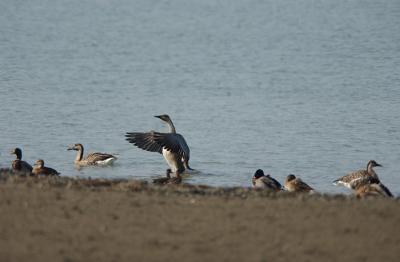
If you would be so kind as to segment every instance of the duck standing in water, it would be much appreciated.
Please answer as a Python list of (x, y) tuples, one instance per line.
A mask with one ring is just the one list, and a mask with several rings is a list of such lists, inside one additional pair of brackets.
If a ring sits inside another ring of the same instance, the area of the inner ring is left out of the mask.
[(285, 180), (284, 186), (287, 191), (292, 192), (313, 192), (313, 188), (312, 188), (307, 184), (300, 179), (301, 178), (296, 178), (296, 176), (292, 174), (289, 174)]
[(25, 161), (22, 160), (22, 150), (19, 148), (15, 148), (9, 153), (17, 155), (16, 156), (16, 159), (12, 161), (12, 169), (17, 172), (20, 173), (31, 174), (32, 170), (33, 169), (31, 165)]
[(90, 153), (84, 157), (83, 155), (84, 153), (84, 148), (82, 144), (78, 143), (70, 147), (69, 146), (67, 150), (73, 150), (77, 151), (76, 157), (74, 163), (78, 166), (87, 166), (92, 165), (103, 166), (112, 165), (116, 159), (118, 158), (110, 154), (97, 152), (93, 153)]
[(282, 185), (276, 180), (269, 175), (265, 175), (263, 170), (262, 169), (258, 169), (255, 173), (252, 178), (252, 183), (254, 188), (260, 188), (269, 189), (275, 191), (281, 191), (282, 189)]
[(148, 132), (129, 132), (125, 135), (127, 141), (144, 150), (152, 152), (157, 152), (163, 155), (169, 167), (167, 170), (167, 178), (176, 178), (180, 179), (182, 173), (186, 170), (194, 170), (189, 167), (190, 151), (188, 146), (183, 136), (177, 133), (172, 121), (167, 114), (155, 116), (167, 124), (170, 132), (164, 133), (152, 131)]
[(52, 168), (44, 166), (44, 162), (42, 159), (38, 159), (35, 163), (34, 168), (33, 166), (32, 174), (36, 176), (41, 176), (39, 175), (48, 176), (55, 176), (60, 174), (59, 172)]

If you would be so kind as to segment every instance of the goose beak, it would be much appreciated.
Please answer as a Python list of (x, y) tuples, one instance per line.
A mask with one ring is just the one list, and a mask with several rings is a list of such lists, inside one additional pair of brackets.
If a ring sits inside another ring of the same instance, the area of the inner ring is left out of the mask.
[(161, 115), (157, 115), (153, 117), (160, 118), (161, 120)]
[(68, 151), (73, 150), (75, 150), (74, 146), (69, 146), (67, 149)]

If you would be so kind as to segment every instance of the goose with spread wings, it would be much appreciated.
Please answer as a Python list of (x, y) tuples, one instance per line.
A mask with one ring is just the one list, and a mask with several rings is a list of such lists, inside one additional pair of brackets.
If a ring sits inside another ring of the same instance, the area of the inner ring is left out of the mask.
[(154, 116), (160, 119), (168, 125), (169, 129), (169, 133), (163, 133), (154, 131), (146, 132), (129, 132), (125, 135), (127, 141), (144, 150), (152, 152), (157, 152), (163, 155), (170, 169), (167, 169), (167, 175), (178, 176), (186, 170), (194, 170), (189, 166), (190, 150), (183, 136), (177, 133), (171, 119), (167, 114), (162, 115)]

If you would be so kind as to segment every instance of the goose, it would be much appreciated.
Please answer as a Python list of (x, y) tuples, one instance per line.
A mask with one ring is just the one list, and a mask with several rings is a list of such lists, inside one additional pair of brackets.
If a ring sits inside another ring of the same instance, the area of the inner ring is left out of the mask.
[(83, 155), (84, 153), (84, 148), (82, 144), (78, 143), (68, 147), (67, 151), (68, 150), (73, 150), (77, 151), (76, 157), (74, 163), (79, 166), (84, 166), (93, 165), (104, 166), (113, 164), (116, 159), (118, 158), (110, 154), (104, 153), (94, 152), (96, 153), (90, 153), (84, 157)]
[(359, 198), (363, 198), (373, 196), (392, 197), (394, 197), (393, 196), (389, 189), (381, 183), (368, 183), (358, 187), (355, 191), (355, 195)]
[(312, 188), (307, 184), (304, 182), (299, 178), (292, 174), (291, 174), (286, 177), (284, 184), (285, 189), (290, 192), (313, 192), (313, 188)]
[(177, 177), (186, 170), (194, 170), (189, 166), (190, 150), (183, 136), (177, 133), (172, 121), (168, 115), (164, 114), (155, 116), (168, 125), (170, 132), (164, 133), (154, 131), (146, 132), (128, 132), (125, 136), (128, 142), (144, 150), (152, 152), (157, 152), (163, 155), (169, 167), (167, 170), (167, 177), (170, 173), (173, 177)]
[(44, 165), (44, 161), (42, 159), (38, 159), (35, 163), (32, 172), (32, 174), (36, 176), (42, 175), (47, 176), (52, 176), (59, 175), (60, 173), (54, 169), (49, 167), (45, 167)]
[(256, 188), (260, 188), (269, 189), (275, 191), (279, 191), (282, 189), (282, 185), (276, 180), (269, 175), (265, 175), (263, 170), (262, 169), (258, 169), (253, 176), (252, 181), (253, 187)]
[(10, 152), (13, 156), (14, 153), (16, 155), (16, 159), (12, 161), (12, 168), (15, 172), (16, 171), (24, 173), (29, 173), (29, 175), (32, 171), (32, 166), (28, 163), (22, 160), (22, 150), (19, 148), (15, 148)]
[(374, 160), (370, 160), (367, 164), (367, 169), (357, 170), (359, 171), (352, 172), (334, 181), (333, 180), (334, 185), (342, 185), (351, 189), (355, 189), (367, 183), (379, 183), (379, 179), (373, 168), (379, 166), (379, 167), (383, 166), (379, 164)]

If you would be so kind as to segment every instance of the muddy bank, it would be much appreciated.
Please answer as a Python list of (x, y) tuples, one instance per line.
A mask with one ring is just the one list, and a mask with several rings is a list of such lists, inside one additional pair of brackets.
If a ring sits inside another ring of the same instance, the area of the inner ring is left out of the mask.
[(218, 188), (185, 185), (181, 186), (155, 187), (141, 181), (80, 180), (67, 178), (39, 179), (11, 177), (0, 181), (0, 261), (205, 261), (348, 261), (397, 261), (400, 254), (400, 226), (400, 200), (383, 198), (361, 200), (346, 196), (297, 195), (285, 193), (274, 194), (269, 192), (242, 188)]

